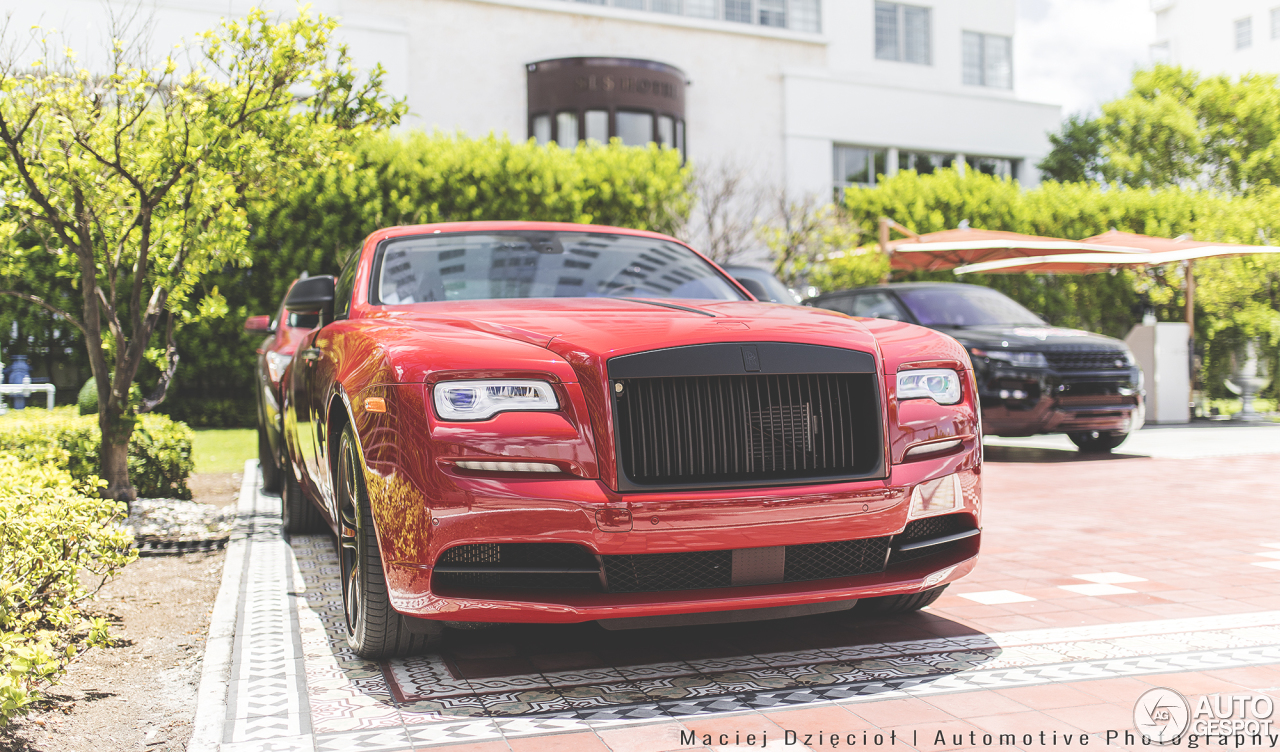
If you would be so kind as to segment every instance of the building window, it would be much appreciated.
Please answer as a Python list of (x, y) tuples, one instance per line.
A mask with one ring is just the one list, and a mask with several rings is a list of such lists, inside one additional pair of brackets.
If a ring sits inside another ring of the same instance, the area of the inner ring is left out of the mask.
[(654, 133), (654, 118), (652, 113), (619, 111), (616, 114), (617, 135), (625, 146), (643, 146), (653, 141)]
[(820, 0), (789, 0), (788, 5), (789, 12), (788, 16), (789, 28), (797, 31), (817, 33), (821, 31), (821, 17)]
[(589, 110), (584, 113), (585, 139), (607, 144), (609, 138), (609, 112), (604, 110)]
[(1012, 72), (1011, 37), (965, 31), (962, 38), (963, 72), (963, 84), (1006, 89), (1012, 89)]
[(781, 28), (787, 28), (786, 9), (786, 0), (758, 0), (759, 8), (759, 25)]
[(899, 151), (898, 168), (902, 170), (913, 170), (921, 175), (930, 174), (942, 169), (948, 168), (954, 165), (955, 154)]
[(1237, 50), (1246, 49), (1252, 45), (1252, 33), (1251, 16), (1235, 21), (1235, 46)]
[(874, 186), (879, 176), (887, 173), (887, 149), (881, 149), (856, 146), (836, 145), (833, 150), (835, 184), (837, 195), (846, 187), (855, 186)]
[(1158, 42), (1150, 45), (1150, 55), (1152, 63), (1163, 64), (1170, 64), (1172, 59), (1169, 41), (1164, 41)]
[(568, 149), (575, 149), (579, 140), (578, 133), (578, 117), (576, 112), (561, 112), (556, 114), (556, 140), (560, 147)]
[(1273, 40), (1280, 39), (1280, 6), (1271, 10), (1271, 37)]
[(896, 3), (875, 2), (875, 54), (878, 59), (920, 64), (931, 65), (930, 38), (930, 8)]
[(965, 161), (969, 168), (979, 173), (1010, 179), (1017, 179), (1017, 172), (1018, 160), (1003, 158), (966, 156)]
[(681, 14), (681, 4), (680, 0), (651, 0), (652, 5), (651, 10), (658, 12), (673, 14)]
[[(697, 18), (721, 20), (813, 33), (821, 33), (821, 0), (567, 0), (592, 5), (604, 5), (627, 9), (671, 14)], [(920, 8), (924, 12), (927, 26), (927, 9)]]
[(693, 17), (714, 19), (717, 18), (717, 0), (684, 0), (683, 10), (684, 15)]
[(645, 10), (645, 0), (613, 0), (612, 4), (616, 7), (638, 10)]
[(550, 115), (540, 114), (533, 117), (533, 135), (536, 141), (540, 145), (546, 144), (551, 141), (552, 137), (551, 119)]

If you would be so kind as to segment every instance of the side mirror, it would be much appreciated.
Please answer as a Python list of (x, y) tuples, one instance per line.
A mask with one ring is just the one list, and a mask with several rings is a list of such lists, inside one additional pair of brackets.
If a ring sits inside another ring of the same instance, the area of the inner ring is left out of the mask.
[(244, 326), (245, 331), (270, 334), (276, 330), (272, 325), (270, 316), (264, 315), (247, 317)]
[(335, 296), (335, 277), (331, 275), (321, 275), (298, 280), (290, 289), (285, 299), (284, 308), (291, 313), (314, 313), (319, 312), (321, 317), (320, 324), (322, 326), (332, 321)]

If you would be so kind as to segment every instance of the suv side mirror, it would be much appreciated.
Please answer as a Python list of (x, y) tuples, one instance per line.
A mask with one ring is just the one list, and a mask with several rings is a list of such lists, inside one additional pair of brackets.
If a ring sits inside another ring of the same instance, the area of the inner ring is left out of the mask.
[(333, 309), (335, 297), (335, 277), (331, 275), (322, 275), (299, 280), (292, 286), (284, 302), (285, 309), (292, 313), (320, 313), (320, 326), (325, 325), (333, 320)]
[(276, 330), (272, 325), (270, 316), (262, 315), (247, 317), (244, 326), (245, 331), (270, 334)]

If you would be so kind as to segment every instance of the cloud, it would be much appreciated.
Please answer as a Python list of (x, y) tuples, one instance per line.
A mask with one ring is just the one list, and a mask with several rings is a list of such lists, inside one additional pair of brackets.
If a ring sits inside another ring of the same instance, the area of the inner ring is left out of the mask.
[(1118, 97), (1127, 90), (1133, 70), (1149, 65), (1149, 45), (1154, 39), (1154, 17), (1148, 0), (1018, 0), (1018, 18), (1015, 39), (1015, 88), (1020, 98), (1063, 105), (1064, 115), (1080, 111), (1095, 111), (1101, 103)]

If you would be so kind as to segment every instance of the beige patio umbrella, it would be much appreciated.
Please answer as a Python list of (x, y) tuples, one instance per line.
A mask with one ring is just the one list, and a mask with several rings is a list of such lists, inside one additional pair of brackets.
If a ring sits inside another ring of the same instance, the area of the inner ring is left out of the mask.
[[(915, 234), (887, 218), (881, 220), (881, 245), (890, 254), (891, 266), (894, 270), (913, 271), (936, 271), (990, 261), (1086, 252), (1130, 254), (1141, 253), (1144, 249), (1123, 244), (1097, 243), (1003, 231), (985, 230), (964, 227), (921, 235)], [(887, 231), (892, 228), (911, 236), (897, 240), (889, 240)]]

